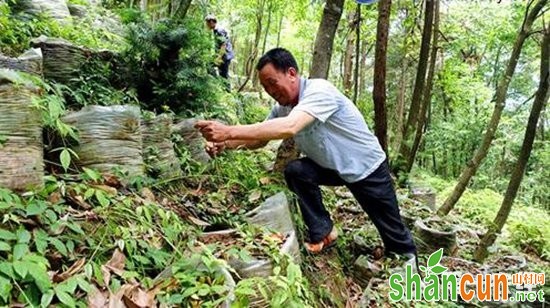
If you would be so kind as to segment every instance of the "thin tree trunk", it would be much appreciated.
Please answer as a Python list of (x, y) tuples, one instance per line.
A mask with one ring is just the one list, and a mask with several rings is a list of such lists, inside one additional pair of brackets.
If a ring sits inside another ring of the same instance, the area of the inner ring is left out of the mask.
[(387, 139), (387, 121), (386, 98), (386, 68), (387, 46), (391, 8), (391, 0), (381, 0), (378, 5), (378, 13), (377, 36), (375, 52), (375, 56), (373, 88), (374, 116), (375, 128), (375, 132), (380, 144), (387, 155), (388, 150)]
[(487, 83), (487, 87), (493, 86), (493, 81), (494, 83), (494, 87), (496, 87), (498, 82), (498, 78), (499, 68), (500, 67), (499, 62), (501, 54), (503, 47), (504, 46), (500, 45), (497, 51), (497, 53), (493, 66), (493, 73), (491, 77), (492, 78), (489, 78)]
[(402, 142), (401, 141), (398, 157), (395, 166), (395, 172), (398, 178), (403, 178), (402, 175), (407, 172), (408, 163), (411, 153), (411, 135), (415, 126), (418, 121), (420, 114), (422, 95), (424, 91), (424, 87), (428, 62), (430, 42), (433, 24), (434, 0), (425, 0), (425, 11), (424, 24), (419, 61), (412, 98), (411, 104), (404, 130)]
[(410, 155), (407, 161), (407, 173), (411, 171), (423, 133), (426, 120), (427, 112), (431, 103), (432, 92), (434, 75), (437, 57), (438, 46), (439, 18), (439, 0), (434, 0), (434, 11), (433, 34), (432, 48), (431, 53), (426, 86), (424, 90), (423, 100), (420, 113), (420, 117), (416, 126), (416, 131), (412, 148)]
[(493, 223), (481, 241), (474, 253), (474, 260), (481, 262), (488, 256), (488, 248), (495, 242), (498, 233), (500, 233), (510, 214), (515, 198), (523, 177), (527, 163), (529, 159), (536, 134), (536, 128), (541, 112), (549, 97), (550, 78), (549, 74), (550, 64), (550, 28), (547, 28), (545, 32), (541, 47), (541, 58), (540, 81), (536, 97), (531, 110), (520, 154), (514, 169), (502, 204)]
[(313, 52), (313, 61), (310, 70), (310, 78), (327, 78), (329, 70), (332, 55), (334, 38), (337, 27), (343, 11), (344, 0), (327, 0), (324, 7), (322, 19), (316, 36), (315, 45)]
[(539, 0), (529, 13), (530, 2), (527, 7), (525, 17), (517, 37), (504, 75), (501, 79), (495, 95), (495, 104), (493, 112), (482, 142), (472, 158), (465, 167), (451, 195), (445, 201), (438, 211), (438, 215), (447, 215), (453, 209), (465, 190), (470, 180), (475, 174), (479, 166), (487, 154), (490, 146), (495, 135), (505, 103), (508, 87), (514, 73), (524, 43), (529, 34), (532, 25), (538, 14), (549, 0)]
[(352, 86), (353, 59), (355, 43), (355, 35), (354, 31), (356, 23), (355, 13), (356, 12), (350, 11), (348, 17), (348, 24), (350, 28), (346, 40), (346, 46), (344, 56), (343, 64), (344, 68), (343, 75), (343, 88), (346, 95), (350, 94)]
[(401, 142), (402, 142), (404, 126), (403, 122), (404, 122), (405, 103), (406, 93), (407, 88), (405, 80), (406, 80), (406, 73), (408, 65), (408, 61), (406, 57), (403, 57), (401, 65), (401, 73), (399, 78), (397, 100), (397, 125), (395, 131), (395, 139), (393, 145), (393, 149), (397, 150)]
[(367, 56), (370, 51), (371, 46), (367, 52), (366, 48), (367, 50), (367, 40), (363, 40), (361, 43), (361, 51), (362, 55), (360, 63), (360, 67), (359, 88), (359, 96), (362, 97), (366, 88), (366, 64)]
[(272, 14), (272, 5), (273, 5), (272, 1), (267, 0), (269, 1), (268, 10), (268, 18), (266, 26), (262, 49), (261, 55), (262, 55), (266, 52), (267, 40), (271, 24)]
[(358, 90), (359, 92), (358, 86), (359, 88), (359, 69), (360, 65), (361, 45), (360, 35), (361, 31), (361, 6), (358, 2), (357, 7), (357, 11), (356, 15), (357, 19), (356, 26), (356, 48), (355, 52), (356, 56), (354, 74), (354, 86), (353, 103), (357, 105)]
[(265, 4), (265, 0), (258, 0), (257, 15), (257, 21), (256, 26), (255, 39), (253, 44), (248, 58), (247, 59), (245, 67), (245, 72), (246, 78), (242, 85), (239, 87), (238, 92), (241, 92), (245, 87), (248, 82), (252, 77), (255, 72), (254, 71), (255, 61), (258, 55), (258, 47), (260, 42), (262, 31), (262, 26), (263, 16)]
[[(272, 12), (272, 1), (268, 0), (269, 2), (267, 10), (268, 12), (268, 17), (267, 22), (265, 28), (265, 32), (263, 40), (262, 49), (260, 55), (262, 55), (266, 52), (267, 40), (271, 24)], [(253, 87), (254, 89), (258, 89), (259, 83), (258, 74), (253, 74)], [(260, 96), (262, 92), (260, 90)]]
[(283, 21), (284, 17), (284, 13), (282, 11), (281, 14), (278, 25), (278, 31), (277, 36), (276, 47), (279, 47), (280, 45), (280, 41), (282, 26)]
[(192, 0), (173, 0), (169, 3), (171, 3), (171, 11), (170, 15), (172, 18), (183, 19), (184, 19), (191, 4)]

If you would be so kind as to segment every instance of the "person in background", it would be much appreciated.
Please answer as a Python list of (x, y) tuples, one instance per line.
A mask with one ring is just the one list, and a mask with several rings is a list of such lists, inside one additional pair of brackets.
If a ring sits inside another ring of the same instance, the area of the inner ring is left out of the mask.
[(205, 21), (208, 28), (213, 31), (215, 40), (215, 45), (217, 56), (215, 60), (215, 65), (217, 66), (219, 74), (222, 78), (229, 79), (229, 68), (231, 60), (234, 58), (233, 48), (232, 47), (229, 36), (226, 30), (218, 26), (217, 25), (217, 18), (211, 14), (205, 17)]
[(278, 101), (265, 121), (253, 124), (229, 126), (216, 121), (198, 121), (195, 126), (207, 140), (207, 151), (212, 155), (216, 155), (225, 149), (245, 148), (253, 149), (265, 146), (269, 140), (282, 139), (293, 137), (300, 150), (305, 156), (289, 163), (283, 172), (289, 189), (298, 196), (301, 213), (309, 233), (309, 238), (304, 246), (309, 252), (318, 253), (334, 244), (338, 235), (329, 213), (323, 204), (320, 185), (337, 186), (346, 186), (374, 223), (383, 241), (386, 254), (392, 253), (405, 256), (408, 264), (417, 265), (416, 248), (410, 232), (401, 220), (396, 196), (389, 170), (386, 156), (377, 139), (371, 132), (358, 108), (332, 84), (325, 79), (307, 79), (300, 77), (298, 65), (290, 52), (282, 48), (275, 48), (263, 55), (257, 65), (260, 82), (269, 95)]

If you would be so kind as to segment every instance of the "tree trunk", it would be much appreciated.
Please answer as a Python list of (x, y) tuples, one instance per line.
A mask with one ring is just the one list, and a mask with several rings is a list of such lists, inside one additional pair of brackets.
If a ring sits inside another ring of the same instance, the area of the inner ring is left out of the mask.
[(406, 172), (408, 173), (411, 171), (423, 133), (428, 109), (430, 108), (433, 83), (435, 68), (436, 64), (438, 47), (437, 46), (438, 42), (439, 22), (439, 0), (434, 0), (434, 11), (433, 34), (433, 39), (428, 72), (427, 83), (424, 92), (422, 104), (420, 113), (420, 117), (416, 126), (416, 130), (412, 149), (407, 161), (407, 167)]
[(487, 257), (488, 253), (487, 249), (495, 242), (498, 233), (500, 233), (511, 211), (512, 206), (523, 177), (525, 170), (532, 148), (536, 133), (536, 128), (541, 112), (549, 97), (550, 78), (549, 74), (550, 64), (550, 26), (545, 32), (541, 47), (541, 57), (540, 80), (539, 87), (530, 114), (520, 154), (514, 169), (503, 201), (499, 211), (493, 223), (481, 241), (474, 254), (474, 259), (479, 262), (483, 261)]
[(374, 77), (373, 84), (374, 119), (375, 125), (375, 132), (380, 144), (387, 155), (388, 151), (387, 146), (387, 122), (386, 99), (386, 63), (388, 34), (391, 9), (391, 0), (381, 0), (378, 5), (378, 13), (377, 36), (375, 52)]
[(397, 122), (395, 130), (395, 138), (392, 149), (396, 150), (398, 149), (403, 137), (404, 124), (403, 124), (405, 108), (405, 101), (407, 88), (406, 83), (406, 74), (408, 65), (408, 61), (406, 57), (403, 57), (401, 65), (401, 73), (399, 78), (397, 98), (397, 106), (396, 110), (397, 116)]
[(420, 115), (420, 111), (422, 95), (424, 91), (424, 86), (428, 61), (431, 36), (433, 24), (434, 0), (425, 0), (425, 15), (420, 54), (419, 60), (411, 104), (404, 130), (403, 136), (398, 155), (395, 167), (395, 171), (398, 178), (403, 179), (402, 175), (407, 172), (407, 162), (409, 161), (411, 153), (411, 135)]
[(241, 92), (245, 87), (248, 82), (251, 78), (254, 73), (255, 61), (258, 55), (258, 48), (261, 38), (262, 30), (262, 26), (263, 16), (265, 4), (265, 0), (258, 0), (257, 15), (257, 19), (255, 37), (254, 42), (252, 46), (251, 51), (245, 65), (245, 72), (246, 78), (242, 85), (239, 87), (238, 92)]
[(324, 7), (322, 19), (316, 36), (315, 45), (313, 53), (313, 61), (310, 70), (310, 78), (327, 78), (329, 70), (333, 47), (333, 43), (336, 30), (343, 11), (344, 0), (327, 0)]
[(191, 4), (192, 0), (172, 0), (171, 3), (171, 12), (170, 17), (180, 19), (184, 19)]
[(276, 47), (279, 47), (280, 45), (280, 41), (282, 25), (284, 17), (284, 13), (282, 11), (281, 14), (278, 25), (277, 39), (276, 43)]
[[(267, 23), (265, 27), (265, 32), (263, 40), (262, 49), (260, 55), (263, 55), (266, 51), (267, 41), (270, 28), (271, 24), (272, 14), (272, 5), (273, 5), (272, 1), (268, 0), (266, 1), (269, 1), (268, 8), (267, 7), (268, 14)], [(254, 73), (256, 74), (253, 74), (253, 88), (258, 90), (259, 86), (259, 81), (258, 74)], [(260, 96), (262, 92), (260, 90)]]
[(361, 6), (358, 2), (357, 7), (357, 11), (356, 15), (357, 19), (356, 28), (356, 45), (355, 54), (356, 54), (354, 74), (354, 84), (353, 89), (354, 87), (353, 102), (355, 104), (357, 104), (358, 90), (359, 92), (358, 86), (359, 88), (359, 69), (360, 65), (361, 43), (360, 36), (361, 30)]
[(350, 28), (346, 40), (346, 46), (344, 56), (343, 64), (344, 68), (343, 75), (343, 86), (344, 92), (347, 96), (351, 93), (352, 83), (353, 61), (354, 50), (355, 44), (355, 34), (353, 30), (355, 30), (356, 23), (355, 12), (350, 11), (348, 17), (348, 24)]
[(523, 22), (513, 47), (512, 53), (510, 58), (504, 75), (499, 82), (499, 85), (496, 91), (494, 110), (481, 144), (475, 153), (473, 158), (467, 163), (451, 195), (445, 201), (438, 211), (438, 215), (447, 215), (454, 207), (465, 190), (470, 180), (475, 174), (479, 166), (487, 154), (499, 123), (502, 111), (505, 105), (505, 101), (509, 84), (516, 68), (523, 44), (528, 36), (534, 21), (541, 10), (549, 0), (539, 0), (529, 13), (529, 4), (526, 10), (526, 16)]
[(359, 84), (359, 96), (362, 97), (366, 88), (366, 65), (367, 57), (369, 52), (372, 47), (369, 47), (369, 50), (367, 50), (367, 40), (363, 40), (362, 42), (361, 40), (361, 54), (362, 52), (359, 71), (360, 69)]

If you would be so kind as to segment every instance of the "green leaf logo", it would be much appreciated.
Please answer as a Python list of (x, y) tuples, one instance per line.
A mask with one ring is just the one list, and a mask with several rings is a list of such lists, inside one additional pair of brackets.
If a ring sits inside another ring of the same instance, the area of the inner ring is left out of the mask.
[(431, 254), (427, 262), (427, 268), (426, 266), (425, 271), (429, 276), (430, 272), (437, 275), (442, 273), (446, 271), (447, 269), (446, 267), (439, 265), (440, 262), (443, 256), (443, 248), (441, 248), (435, 252)]
[(440, 261), (441, 261), (443, 252), (443, 248), (440, 248), (440, 249), (430, 255), (429, 259), (427, 264), (429, 268), (436, 266)]

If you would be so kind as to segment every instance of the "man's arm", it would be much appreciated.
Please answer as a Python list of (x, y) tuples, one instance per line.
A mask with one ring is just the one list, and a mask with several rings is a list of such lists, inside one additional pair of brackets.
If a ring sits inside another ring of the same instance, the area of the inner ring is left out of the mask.
[(208, 142), (205, 149), (209, 155), (213, 157), (217, 155), (227, 149), (245, 149), (252, 150), (257, 149), (263, 147), (268, 143), (267, 141), (251, 140), (228, 140), (221, 142)]
[(245, 149), (252, 150), (264, 147), (266, 145), (267, 145), (268, 141), (258, 140), (225, 140), (224, 143), (225, 148), (230, 149)]
[(309, 114), (303, 111), (293, 110), (288, 116), (284, 117), (267, 120), (256, 124), (228, 126), (215, 121), (200, 121), (194, 126), (200, 130), (202, 134), (208, 141), (219, 142), (230, 140), (261, 141), (266, 141), (280, 139), (286, 139), (292, 137), (305, 127), (313, 122), (315, 118)]

